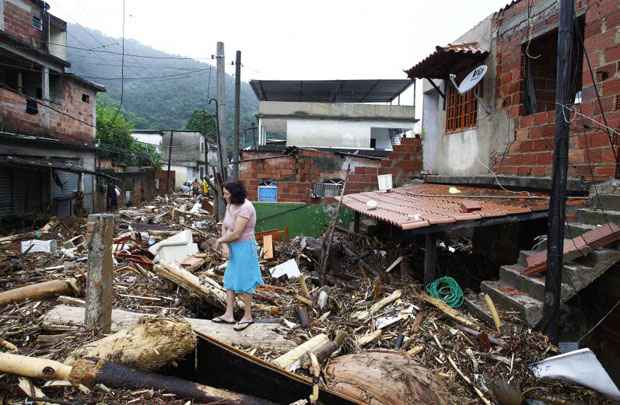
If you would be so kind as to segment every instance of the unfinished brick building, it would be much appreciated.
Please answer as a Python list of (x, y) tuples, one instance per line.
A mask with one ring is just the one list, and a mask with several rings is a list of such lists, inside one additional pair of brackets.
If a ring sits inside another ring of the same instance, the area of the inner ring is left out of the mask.
[(251, 200), (258, 200), (258, 189), (260, 185), (271, 183), (277, 185), (277, 201), (286, 202), (318, 202), (323, 197), (335, 196), (341, 191), (342, 182), (327, 183), (331, 180), (343, 180), (347, 177), (346, 170), (350, 166), (345, 194), (377, 190), (377, 176), (381, 174), (392, 174), (394, 184), (399, 185), (420, 174), (422, 166), (422, 155), (421, 138), (404, 138), (399, 145), (394, 145), (393, 150), (383, 157), (376, 157), (312, 149), (292, 149), (287, 155), (280, 152), (266, 153), (244, 152), (240, 168), (240, 180), (244, 182)]
[[(424, 169), (442, 178), (450, 178), (453, 182), (462, 177), (477, 183), (495, 183), (498, 178), (505, 184), (534, 188), (548, 188), (551, 174), (555, 113), (556, 56), (559, 3), (551, 0), (517, 0), (488, 17), (447, 47), (438, 47), (436, 52), (408, 70), (409, 77), (424, 79)], [(618, 137), (597, 123), (605, 123), (613, 129), (620, 127), (620, 2), (612, 0), (590, 1), (583, 0), (576, 3), (572, 104), (564, 108), (565, 119), (571, 120), (569, 175), (572, 179), (569, 188), (576, 190), (581, 181), (603, 181), (617, 175), (617, 157), (609, 140)], [(459, 95), (449, 79), (451, 74), (455, 75), (454, 82), (458, 84), (468, 72), (482, 64), (488, 65), (488, 71), (483, 81), (470, 93)], [(594, 87), (596, 81), (600, 102)]]
[(45, 212), (58, 215), (68, 215), (72, 213), (76, 191), (84, 194), (83, 203), (88, 212), (94, 208), (95, 182), (95, 160), (96, 92), (105, 91), (103, 87), (68, 72), (66, 22), (49, 13), (49, 4), (39, 0), (0, 0), (0, 218)]

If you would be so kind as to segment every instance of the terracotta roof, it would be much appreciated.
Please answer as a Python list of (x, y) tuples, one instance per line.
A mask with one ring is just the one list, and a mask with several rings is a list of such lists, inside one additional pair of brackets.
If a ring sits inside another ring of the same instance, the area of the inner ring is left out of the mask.
[(466, 43), (462, 44), (450, 44), (445, 47), (436, 46), (436, 51), (406, 71), (410, 79), (419, 78), (432, 78), (443, 79), (447, 78), (450, 73), (459, 74), (464, 68), (472, 68), (486, 58), (489, 52), (479, 47), (477, 43)]
[[(362, 214), (396, 226), (404, 230), (410, 230), (438, 224), (447, 224), (520, 214), (526, 214), (538, 211), (546, 211), (548, 206), (548, 199), (546, 195), (539, 193), (515, 192), (486, 188), (466, 186), (457, 186), (459, 193), (451, 194), (449, 190), (455, 186), (436, 184), (418, 184), (393, 189), (388, 192), (368, 192), (344, 195), (343, 200), (343, 205)], [(368, 210), (366, 203), (370, 200), (377, 201), (377, 209)]]

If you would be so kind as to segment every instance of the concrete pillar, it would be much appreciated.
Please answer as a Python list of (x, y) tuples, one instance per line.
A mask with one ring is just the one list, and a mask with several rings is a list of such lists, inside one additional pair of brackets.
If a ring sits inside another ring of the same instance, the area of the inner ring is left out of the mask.
[(88, 243), (89, 248), (88, 259), (89, 264), (86, 284), (85, 327), (98, 333), (109, 333), (111, 329), (112, 297), (113, 290), (112, 285), (113, 262), (112, 257), (112, 249), (114, 218), (114, 214), (93, 214), (88, 217), (87, 229), (90, 237)]
[(50, 99), (50, 83), (49, 72), (49, 68), (44, 66), (42, 72), (42, 98), (47, 101)]

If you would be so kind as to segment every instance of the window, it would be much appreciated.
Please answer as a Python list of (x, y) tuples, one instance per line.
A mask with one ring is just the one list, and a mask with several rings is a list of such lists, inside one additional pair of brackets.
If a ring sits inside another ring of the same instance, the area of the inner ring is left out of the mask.
[(44, 30), (43, 29), (42, 22), (41, 18), (34, 16), (32, 18), (32, 27), (40, 31)]
[(89, 95), (85, 94), (82, 94), (81, 100), (83, 101), (81, 102), (89, 103), (90, 101), (90, 99)]
[(370, 143), (370, 148), (375, 149), (376, 147), (376, 141), (378, 141), (374, 138), (371, 138)]
[(462, 95), (451, 85), (448, 85), (446, 111), (446, 133), (451, 133), (474, 127), (477, 125), (477, 100), (475, 94), (479, 89), (480, 84), (473, 89)]
[[(555, 101), (557, 50), (558, 29), (554, 29), (527, 42), (522, 47), (522, 65), (521, 69), (524, 80), (522, 90), (525, 115), (546, 111), (555, 111)], [(579, 18), (578, 23), (579, 35), (574, 36), (574, 59), (571, 75), (571, 101), (576, 104), (581, 102), (583, 50), (579, 38), (584, 36), (584, 18)]]

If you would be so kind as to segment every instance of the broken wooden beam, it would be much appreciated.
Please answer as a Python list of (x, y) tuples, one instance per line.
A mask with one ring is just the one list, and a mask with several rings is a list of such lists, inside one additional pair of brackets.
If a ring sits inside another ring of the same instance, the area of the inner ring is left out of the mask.
[(434, 306), (440, 310), (451, 318), (460, 323), (464, 325), (470, 327), (475, 328), (478, 326), (474, 322), (463, 317), (460, 312), (452, 308), (443, 302), (442, 300), (431, 297), (425, 293), (421, 293), (417, 296), (424, 301)]
[(67, 380), (74, 384), (83, 384), (89, 386), (100, 384), (115, 388), (135, 389), (146, 388), (160, 389), (177, 395), (181, 397), (201, 401), (227, 403), (260, 404), (272, 404), (272, 402), (254, 397), (204, 385), (173, 377), (138, 370), (110, 362), (85, 360), (78, 360), (72, 367), (56, 361), (45, 359), (5, 353), (0, 353), (0, 372), (13, 374), (18, 376), (51, 380)]
[[(222, 309), (226, 308), (226, 293), (223, 287), (213, 280), (205, 276), (200, 279), (198, 277), (187, 270), (162, 263), (153, 266), (153, 272), (159, 276), (174, 283), (203, 299), (210, 304)], [(236, 300), (236, 308), (243, 309), (243, 304), (240, 300)]]
[[(241, 332), (234, 331), (230, 325), (222, 324), (203, 319), (185, 318), (185, 320), (191, 324), (194, 331), (224, 343), (245, 346), (259, 346), (268, 350), (287, 351), (295, 347), (295, 342), (288, 339), (278, 332), (282, 328), (280, 324), (256, 322)], [(42, 321), (42, 329), (47, 330), (66, 330), (83, 324), (84, 314), (84, 308), (62, 305), (58, 305), (44, 315)], [(149, 314), (138, 313), (121, 310), (113, 309), (111, 329), (114, 332), (135, 325), (144, 317), (149, 317)]]
[(29, 299), (34, 300), (38, 300), (54, 296), (74, 293), (79, 292), (76, 279), (70, 278), (71, 279), (59, 280), (54, 280), (38, 283), (17, 288), (2, 292), (0, 292), (0, 306), (12, 303), (17, 303)]
[(329, 341), (327, 334), (319, 334), (274, 360), (273, 363), (277, 366), (286, 370), (295, 369), (301, 365), (300, 360), (307, 352), (316, 350)]
[(400, 298), (402, 294), (402, 290), (395, 290), (393, 293), (377, 302), (371, 306), (369, 310), (363, 311), (359, 311), (352, 314), (352, 318), (361, 321), (367, 320), (375, 314), (380, 310), (386, 306)]

